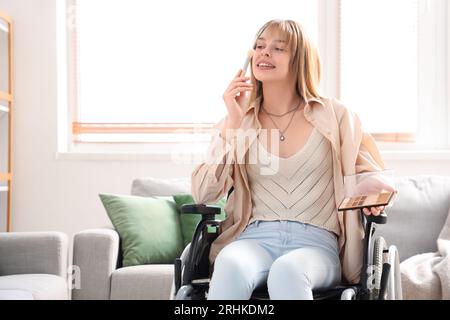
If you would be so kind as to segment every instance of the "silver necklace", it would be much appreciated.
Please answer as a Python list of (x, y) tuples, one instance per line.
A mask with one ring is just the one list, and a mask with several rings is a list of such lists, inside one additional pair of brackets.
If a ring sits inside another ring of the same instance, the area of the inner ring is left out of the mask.
[(289, 121), (289, 122), (284, 130), (280, 130), (279, 128), (270, 114), (263, 108), (262, 109), (269, 117), (269, 118), (277, 129), (280, 131), (280, 141), (284, 141), (285, 139), (284, 132), (286, 132), (292, 121), (295, 114), (295, 110), (296, 112), (300, 106), (300, 103), (299, 105), (290, 111), (285, 114), (294, 111)]

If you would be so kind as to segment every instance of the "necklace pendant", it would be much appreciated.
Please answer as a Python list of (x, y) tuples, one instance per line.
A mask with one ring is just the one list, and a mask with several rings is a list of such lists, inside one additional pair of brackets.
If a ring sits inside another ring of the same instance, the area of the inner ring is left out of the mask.
[(281, 135), (280, 138), (281, 141), (284, 141), (285, 139), (284, 135)]

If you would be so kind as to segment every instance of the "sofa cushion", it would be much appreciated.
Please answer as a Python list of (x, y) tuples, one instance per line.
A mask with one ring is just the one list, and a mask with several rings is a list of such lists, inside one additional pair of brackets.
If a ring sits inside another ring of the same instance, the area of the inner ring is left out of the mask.
[(22, 274), (18, 275), (0, 276), (0, 295), (1, 299), (13, 300), (14, 299), (23, 299), (30, 300), (28, 299), (41, 300), (64, 300), (68, 299), (68, 288), (65, 279), (59, 276), (48, 274)]
[(65, 276), (67, 272), (68, 241), (68, 237), (65, 233), (56, 231), (4, 232), (0, 233), (0, 276), (19, 274), (52, 274), (61, 276)]
[(397, 246), (399, 251), (400, 259), (402, 261), (416, 254), (437, 251), (437, 239), (446, 219), (450, 205), (450, 177), (431, 175), (420, 175), (414, 176), (395, 177), (395, 182), (398, 193), (395, 201), (392, 206), (385, 210), (388, 216), (387, 224), (383, 225), (378, 225), (376, 235), (382, 235), (387, 241), (388, 245), (392, 244)]
[(129, 267), (117, 269), (112, 275), (111, 286), (111, 300), (165, 300), (169, 299), (174, 273), (174, 269), (173, 265), (165, 264), (159, 264), (155, 265), (146, 265)]
[(122, 243), (123, 267), (144, 264), (173, 263), (174, 259), (182, 253), (183, 245), (182, 236), (180, 226), (179, 215), (174, 204), (173, 200), (163, 197), (142, 197), (125, 195), (103, 194), (99, 195), (109, 217), (120, 236)]
[(147, 197), (164, 196), (171, 196), (175, 194), (184, 193), (191, 193), (191, 183), (189, 178), (167, 178), (167, 179), (148, 177), (136, 179), (132, 181), (131, 195)]
[(0, 300), (34, 300), (34, 299), (33, 295), (28, 291), (24, 290), (22, 290), (4, 289), (0, 289)]
[[(193, 237), (196, 227), (198, 223), (202, 218), (200, 214), (181, 214), (181, 209), (182, 205), (187, 204), (194, 204), (195, 202), (191, 194), (179, 194), (173, 195), (173, 199), (176, 204), (177, 209), (180, 214), (180, 222), (183, 239), (184, 245), (185, 246), (190, 243)], [(220, 201), (213, 205), (221, 207), (221, 214), (215, 217), (218, 220), (225, 220), (225, 213), (224, 209), (226, 205), (226, 198), (222, 198)]]

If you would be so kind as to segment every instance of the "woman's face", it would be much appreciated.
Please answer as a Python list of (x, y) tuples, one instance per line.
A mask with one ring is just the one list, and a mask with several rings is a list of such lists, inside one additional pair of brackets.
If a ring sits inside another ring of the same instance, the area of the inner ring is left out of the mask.
[(290, 75), (291, 48), (284, 40), (278, 32), (271, 32), (266, 30), (261, 35), (256, 42), (255, 52), (252, 58), (252, 70), (256, 79), (262, 82), (285, 81)]

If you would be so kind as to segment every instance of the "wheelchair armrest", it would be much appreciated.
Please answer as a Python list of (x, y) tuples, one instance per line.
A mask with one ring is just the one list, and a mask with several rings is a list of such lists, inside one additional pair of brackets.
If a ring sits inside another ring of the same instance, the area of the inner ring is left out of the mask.
[(181, 206), (181, 213), (186, 214), (200, 214), (204, 217), (202, 218), (214, 219), (215, 215), (219, 215), (221, 212), (221, 208), (217, 206), (208, 205), (202, 204), (185, 204)]

